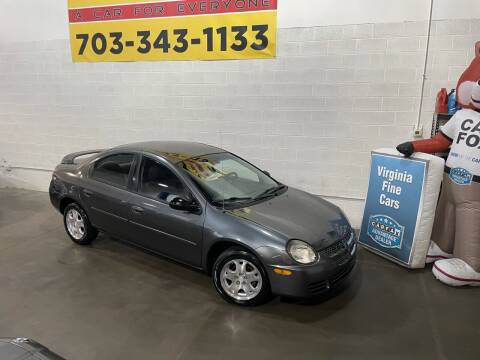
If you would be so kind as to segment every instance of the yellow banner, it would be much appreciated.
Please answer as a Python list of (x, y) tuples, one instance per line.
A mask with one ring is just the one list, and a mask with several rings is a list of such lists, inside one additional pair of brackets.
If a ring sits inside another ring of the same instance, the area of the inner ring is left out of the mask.
[(87, 0), (69, 0), (70, 37), (72, 57), (75, 62), (128, 61), (189, 60), (250, 59), (276, 57), (276, 0), (204, 0), (158, 1), (106, 0), (99, 1)]

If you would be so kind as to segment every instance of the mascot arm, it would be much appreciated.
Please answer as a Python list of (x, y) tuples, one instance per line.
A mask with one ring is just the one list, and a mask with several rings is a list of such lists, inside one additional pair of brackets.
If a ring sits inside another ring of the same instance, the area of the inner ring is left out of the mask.
[(446, 152), (449, 148), (453, 141), (441, 132), (435, 136), (431, 139), (419, 140), (411, 142), (408, 142), (398, 145), (397, 150), (409, 158), (414, 152), (421, 152), (428, 153), (432, 154), (442, 152)]
[(413, 143), (414, 151), (417, 152), (422, 152), (431, 154), (435, 153), (446, 152), (449, 148), (452, 143), (452, 140), (442, 133), (440, 131), (437, 135), (430, 139), (414, 141)]

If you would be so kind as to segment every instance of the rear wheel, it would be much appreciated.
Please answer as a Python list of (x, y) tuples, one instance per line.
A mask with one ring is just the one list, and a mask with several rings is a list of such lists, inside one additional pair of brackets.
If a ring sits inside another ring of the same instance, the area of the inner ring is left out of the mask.
[(226, 301), (245, 306), (254, 306), (262, 304), (271, 299), (271, 293), (269, 281), (265, 271), (259, 260), (252, 254), (240, 248), (231, 248), (223, 252), (217, 259), (213, 268), (213, 280), (217, 291)]
[(86, 245), (91, 243), (97, 236), (98, 232), (91, 224), (88, 217), (84, 211), (77, 203), (72, 203), (67, 205), (64, 211), (64, 221), (65, 229), (71, 240), (78, 244), (82, 245)]

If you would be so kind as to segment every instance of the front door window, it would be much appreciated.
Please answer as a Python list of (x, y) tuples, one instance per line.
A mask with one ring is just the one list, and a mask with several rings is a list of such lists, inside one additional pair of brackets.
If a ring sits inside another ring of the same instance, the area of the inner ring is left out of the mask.
[(142, 166), (140, 176), (140, 180), (138, 192), (142, 195), (150, 198), (168, 203), (176, 197), (181, 197), (185, 198), (186, 193), (184, 185), (180, 180), (170, 169), (156, 161), (149, 158), (145, 157)]

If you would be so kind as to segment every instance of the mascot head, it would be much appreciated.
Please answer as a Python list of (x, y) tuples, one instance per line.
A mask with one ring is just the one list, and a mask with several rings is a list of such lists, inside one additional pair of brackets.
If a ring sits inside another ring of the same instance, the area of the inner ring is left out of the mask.
[(459, 105), (463, 108), (468, 108), (480, 111), (480, 42), (477, 42), (475, 49), (475, 57), (469, 66), (461, 76), (457, 85), (457, 101)]

